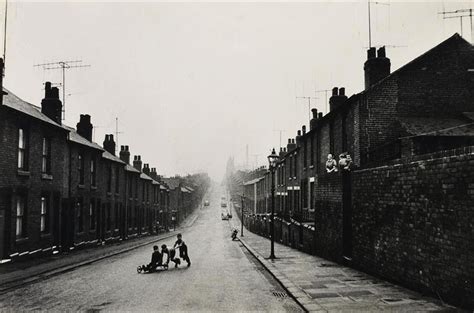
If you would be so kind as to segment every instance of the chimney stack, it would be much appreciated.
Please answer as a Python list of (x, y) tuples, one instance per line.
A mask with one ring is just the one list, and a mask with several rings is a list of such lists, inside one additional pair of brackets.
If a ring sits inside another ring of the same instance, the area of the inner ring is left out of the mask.
[(146, 162), (143, 166), (143, 173), (147, 174), (148, 175), (150, 174), (150, 170), (148, 162), (147, 164)]
[(302, 127), (302, 135), (304, 136), (306, 133), (306, 127), (304, 124)]
[(113, 135), (111, 134), (106, 134), (105, 137), (105, 139), (103, 143), (103, 148), (107, 151), (113, 155), (115, 155), (115, 148), (116, 146)]
[(343, 87), (339, 88), (335, 87), (332, 90), (332, 96), (331, 96), (329, 101), (330, 105), (330, 111), (332, 111), (334, 110), (341, 105), (347, 100), (347, 96), (345, 94), (345, 88)]
[(156, 181), (159, 182), (159, 178), (156, 171), (156, 168), (151, 168), (151, 170), (149, 174), (148, 175)]
[(310, 131), (314, 129), (315, 129), (315, 128), (317, 124), (317, 118), (318, 113), (316, 108), (312, 108), (314, 109), (311, 109), (312, 115), (312, 119), (310, 121)]
[(130, 163), (130, 157), (129, 146), (126, 146), (122, 145), (121, 148), (119, 155), (121, 160), (128, 164)]
[(134, 156), (133, 167), (136, 169), (141, 172), (142, 170), (142, 164), (141, 157), (140, 155), (136, 155)]
[(390, 74), (390, 70), (391, 64), (390, 59), (386, 57), (385, 47), (384, 46), (377, 49), (377, 57), (376, 54), (376, 49), (372, 46), (367, 52), (367, 60), (364, 64), (365, 80), (365, 90), (369, 89), (370, 87), (386, 77)]
[(294, 139), (288, 139), (288, 142), (286, 151), (289, 152), (297, 147), (296, 146)]
[(81, 114), (79, 123), (76, 124), (77, 133), (89, 141), (92, 141), (92, 134), (93, 126), (91, 123), (91, 119), (90, 115), (86, 114)]
[(59, 99), (59, 91), (57, 87), (51, 87), (51, 82), (45, 82), (45, 96), (41, 103), (41, 112), (54, 121), (59, 124), (62, 124), (62, 103)]

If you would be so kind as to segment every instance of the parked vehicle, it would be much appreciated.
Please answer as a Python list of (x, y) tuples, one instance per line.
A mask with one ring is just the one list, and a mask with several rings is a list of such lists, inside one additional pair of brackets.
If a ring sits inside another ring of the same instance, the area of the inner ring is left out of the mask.
[(206, 200), (204, 203), (204, 206), (209, 206), (210, 204), (210, 202)]
[(229, 218), (228, 219), (228, 214), (226, 212), (222, 212), (221, 215), (221, 219), (224, 220), (228, 220)]
[(226, 208), (227, 207), (227, 203), (226, 202), (222, 202), (221, 205), (222, 208)]

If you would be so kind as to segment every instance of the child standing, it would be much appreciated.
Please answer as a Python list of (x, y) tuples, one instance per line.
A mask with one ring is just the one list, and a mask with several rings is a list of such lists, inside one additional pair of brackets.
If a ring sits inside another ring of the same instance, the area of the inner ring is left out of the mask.
[(180, 257), (186, 261), (188, 267), (191, 266), (191, 262), (189, 257), (187, 247), (185, 243), (182, 239), (182, 235), (180, 234), (177, 235), (177, 240), (174, 245), (174, 249), (179, 248), (180, 252)]

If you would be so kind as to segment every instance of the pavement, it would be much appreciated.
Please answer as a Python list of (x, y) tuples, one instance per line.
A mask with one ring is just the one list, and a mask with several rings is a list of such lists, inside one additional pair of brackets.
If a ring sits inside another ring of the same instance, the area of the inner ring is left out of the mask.
[(146, 274), (137, 274), (136, 266), (149, 263), (153, 244), (165, 244), (172, 246), (176, 238), (164, 238), (126, 252), (106, 257), (82, 266), (77, 266), (58, 275), (49, 276), (0, 293), (0, 312), (41, 310), (42, 311), (150, 311), (214, 311), (305, 312), (293, 298), (292, 299), (278, 282), (242, 245), (239, 241), (231, 241), (228, 222), (221, 220), (220, 198), (222, 194), (220, 188), (216, 188), (209, 196), (211, 204), (196, 211), (196, 218), (190, 227), (180, 230), (187, 245), (191, 262), (189, 268), (184, 260), (179, 268), (170, 266), (169, 270)]
[[(229, 221), (230, 226), (239, 230), (239, 238), (241, 242), (282, 285), (287, 292), (308, 312), (377, 312), (381, 311), (396, 312), (441, 312), (462, 311), (438, 300), (385, 281), (345, 266), (299, 251), (278, 243), (274, 245), (276, 259), (272, 261), (266, 258), (270, 255), (270, 240), (252, 233), (244, 228), (244, 236), (240, 237), (240, 221), (237, 217)], [(232, 208), (234, 217), (238, 216)]]

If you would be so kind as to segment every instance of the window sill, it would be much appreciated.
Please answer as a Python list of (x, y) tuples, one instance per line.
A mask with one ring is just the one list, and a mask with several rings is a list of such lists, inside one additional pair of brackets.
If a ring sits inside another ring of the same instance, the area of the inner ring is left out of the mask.
[(119, 196), (121, 195), (117, 192), (116, 191), (115, 196)]
[(84, 231), (80, 231), (75, 234), (79, 235), (84, 235)]
[(107, 196), (111, 196), (113, 194), (111, 192), (107, 192), (106, 194)]
[(49, 232), (47, 233), (41, 233), (40, 237), (43, 238), (47, 238), (51, 237), (51, 233)]
[(46, 180), (53, 180), (53, 176), (51, 174), (47, 174), (43, 173), (41, 176), (41, 179)]
[(29, 237), (23, 237), (19, 238), (16, 238), (16, 243), (19, 243), (20, 244), (28, 241), (29, 239)]
[(79, 189), (83, 189), (86, 187), (82, 184), (79, 184), (78, 187)]
[(309, 168), (312, 169), (314, 168), (314, 165), (310, 165)]
[(97, 186), (91, 186), (91, 190), (97, 190)]
[(18, 168), (18, 172), (17, 172), (19, 176), (23, 176), (28, 177), (30, 176), (30, 172), (28, 171), (23, 170), (19, 169)]
[(91, 229), (90, 228), (89, 233), (96, 233), (96, 229)]

